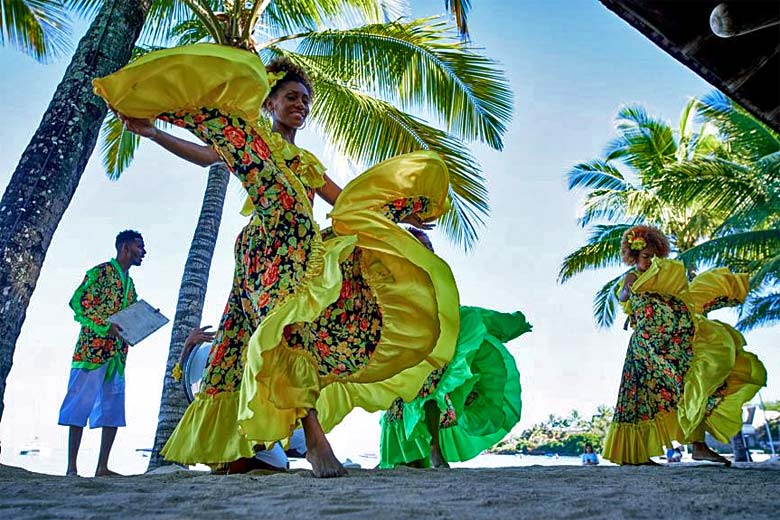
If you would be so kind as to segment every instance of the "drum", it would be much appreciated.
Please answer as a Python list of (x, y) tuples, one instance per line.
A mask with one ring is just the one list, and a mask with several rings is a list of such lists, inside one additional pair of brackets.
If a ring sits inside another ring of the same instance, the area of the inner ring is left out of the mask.
[[(185, 395), (190, 403), (194, 401), (194, 397), (198, 392), (201, 384), (201, 380), (209, 358), (212, 343), (203, 343), (193, 348), (182, 363), (182, 383)], [(284, 469), (289, 467), (288, 456), (296, 458), (304, 458), (306, 453), (305, 437), (302, 429), (296, 429), (289, 442), (289, 448), (286, 453), (279, 443), (274, 444), (271, 449), (258, 451), (255, 456), (260, 461), (275, 469)]]
[(198, 393), (200, 386), (202, 376), (208, 360), (212, 343), (202, 343), (192, 349), (187, 357), (182, 364), (182, 384), (184, 388), (185, 395), (190, 403), (194, 400), (194, 396)]

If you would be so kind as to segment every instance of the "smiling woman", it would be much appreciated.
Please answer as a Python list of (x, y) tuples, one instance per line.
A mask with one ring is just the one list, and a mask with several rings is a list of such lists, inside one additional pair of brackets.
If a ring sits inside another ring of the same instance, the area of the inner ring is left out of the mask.
[[(250, 199), (245, 209), (252, 216), (235, 243), (235, 280), (211, 351), (199, 392), (162, 451), (166, 459), (184, 463), (229, 464), (228, 470), (251, 469), (256, 448), (289, 438), (300, 422), (306, 434), (307, 456), (317, 477), (334, 477), (346, 473), (323, 435), (357, 405), (371, 411), (387, 408), (396, 397), (412, 398), (428, 374), (413, 368), (425, 362), (437, 369), (451, 358), (458, 329), (458, 296), (449, 267), (396, 224), (412, 216), (422, 222), (437, 218), (446, 210), (449, 186), (447, 168), (436, 153), (421, 152), (400, 156), (373, 167), (341, 191), (327, 176), (316, 157), (294, 145), (294, 138), (308, 116), (312, 90), (305, 72), (285, 62), (273, 62), (269, 75), (257, 57), (243, 50), (205, 44), (150, 53), (114, 75), (95, 81), (95, 89), (121, 116), (129, 129), (150, 138), (178, 156), (204, 166), (222, 159), (241, 181)], [(315, 192), (333, 205), (333, 232), (321, 234), (311, 212)], [(152, 116), (194, 132), (207, 146), (190, 143), (153, 128)], [(260, 119), (261, 107), (272, 114), (271, 132)]]

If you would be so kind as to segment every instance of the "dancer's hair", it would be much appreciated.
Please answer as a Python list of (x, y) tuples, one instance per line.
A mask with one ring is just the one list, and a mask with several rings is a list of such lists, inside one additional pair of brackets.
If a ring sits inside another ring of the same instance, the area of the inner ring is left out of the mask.
[(270, 89), (269, 97), (273, 96), (279, 89), (283, 85), (290, 82), (297, 82), (302, 84), (308, 90), (310, 98), (314, 98), (314, 90), (310, 78), (303, 68), (284, 57), (279, 57), (272, 60), (266, 67), (266, 72), (275, 74), (284, 73), (284, 76), (277, 80)]
[(115, 241), (115, 245), (117, 252), (120, 252), (124, 244), (131, 243), (137, 239), (143, 239), (141, 234), (139, 232), (132, 230), (124, 230), (119, 233), (116, 237)]
[(662, 258), (668, 257), (670, 250), (670, 244), (666, 236), (658, 229), (654, 227), (645, 225), (638, 225), (632, 227), (624, 233), (621, 243), (621, 255), (625, 264), (632, 266), (636, 264), (638, 260), (640, 252), (646, 248), (651, 248), (655, 256)]

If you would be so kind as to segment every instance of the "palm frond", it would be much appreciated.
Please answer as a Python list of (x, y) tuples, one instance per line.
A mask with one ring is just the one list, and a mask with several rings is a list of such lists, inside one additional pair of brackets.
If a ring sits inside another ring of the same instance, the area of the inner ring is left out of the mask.
[(488, 215), (487, 190), (479, 165), (463, 142), (442, 130), (437, 129), (383, 101), (336, 81), (327, 69), (320, 68), (317, 62), (303, 55), (276, 47), (266, 49), (266, 54), (281, 54), (305, 67), (312, 79), (317, 96), (317, 102), (312, 106), (311, 119), (324, 133), (335, 150), (353, 161), (368, 166), (398, 155), (418, 150), (433, 150), (440, 154), (447, 165), (450, 173), (452, 204), (450, 211), (441, 221), (442, 229), (449, 238), (468, 249), (474, 245), (477, 239), (476, 230), (482, 224), (482, 217)]
[(742, 208), (762, 203), (767, 198), (766, 185), (748, 166), (721, 159), (694, 159), (667, 166), (662, 174), (656, 177), (648, 187), (657, 187), (657, 195), (671, 204), (684, 207), (696, 204), (706, 206), (715, 211), (732, 212)]
[(590, 192), (582, 204), (582, 215), (578, 219), (578, 224), (582, 227), (604, 220), (609, 221), (617, 221), (624, 220), (628, 217), (627, 212), (627, 206), (628, 191), (600, 190), (595, 190)]
[(592, 228), (586, 244), (565, 257), (558, 275), (558, 283), (564, 283), (577, 274), (588, 270), (619, 265), (621, 261), (620, 252), (620, 245), (623, 235), (633, 224), (596, 225)]
[(621, 275), (609, 281), (598, 291), (594, 297), (593, 306), (593, 317), (600, 328), (608, 328), (612, 326), (617, 315), (619, 304), (617, 293), (618, 287), (624, 275)]
[(343, 81), (362, 89), (366, 92), (394, 103), (404, 111), (423, 110), (438, 118), (449, 132), (462, 139), (482, 141), (495, 149), (503, 148), (503, 136), (512, 114), (512, 92), (504, 73), (496, 63), (471, 49), (465, 42), (453, 38), (447, 31), (447, 25), (436, 19), (428, 18), (404, 23), (396, 22), (369, 25), (346, 30), (330, 30), (308, 34), (300, 43), (297, 52), (307, 56), (321, 68), (326, 69)]
[(661, 169), (666, 165), (674, 161), (677, 147), (672, 130), (668, 123), (649, 116), (643, 107), (636, 105), (629, 105), (622, 108), (617, 115), (616, 122), (619, 137), (610, 142), (604, 151), (604, 156), (609, 160), (619, 159), (634, 169), (641, 178)]
[(71, 25), (65, 2), (61, 1), (33, 0), (0, 0), (0, 46), (10, 45), (19, 51), (32, 57), (41, 62), (47, 62), (71, 51)]
[(129, 166), (133, 159), (136, 150), (140, 143), (140, 137), (127, 130), (123, 124), (113, 112), (109, 111), (105, 119), (101, 128), (101, 158), (108, 177), (112, 180), (118, 180), (124, 170)]
[(749, 298), (743, 307), (742, 315), (736, 325), (737, 328), (742, 331), (749, 331), (759, 327), (780, 324), (780, 293), (775, 292), (768, 294)]
[(607, 162), (598, 159), (577, 164), (566, 174), (568, 182), (568, 189), (605, 190), (623, 191), (627, 189), (630, 185), (619, 170)]
[(712, 265), (727, 265), (731, 258), (748, 260), (752, 261), (773, 258), (780, 249), (780, 229), (768, 229), (764, 230), (746, 231), (714, 238), (698, 245), (682, 253), (679, 258), (688, 263), (702, 263)]
[(471, 4), (470, 0), (445, 0), (445, 5), (452, 15), (455, 20), (459, 34), (463, 37), (468, 37), (468, 15), (471, 8)]
[(702, 97), (698, 109), (699, 115), (702, 120), (710, 122), (718, 128), (722, 136), (728, 140), (734, 152), (754, 160), (780, 150), (780, 136), (763, 123), (743, 109), (722, 93), (718, 91), (714, 91)]
[(396, 19), (407, 14), (409, 10), (405, 2), (394, 0), (390, 1), (360, 0), (273, 0), (257, 20), (260, 31), (270, 36), (275, 36), (320, 30), (336, 25), (341, 27), (384, 22)]
[(168, 33), (169, 37), (176, 40), (176, 45), (186, 45), (206, 41), (213, 41), (211, 35), (201, 21), (196, 18), (193, 18), (183, 21), (171, 27)]
[(780, 250), (777, 250), (775, 256), (770, 258), (764, 259), (758, 262), (759, 266), (751, 278), (751, 286), (755, 288), (765, 287), (769, 285), (780, 283)]

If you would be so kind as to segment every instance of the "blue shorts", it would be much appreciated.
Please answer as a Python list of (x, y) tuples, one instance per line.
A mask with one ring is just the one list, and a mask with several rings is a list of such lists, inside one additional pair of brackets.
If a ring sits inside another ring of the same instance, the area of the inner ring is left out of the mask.
[(109, 379), (105, 378), (108, 362), (97, 369), (90, 370), (79, 368), (72, 368), (67, 392), (60, 410), (58, 424), (68, 426), (75, 426), (84, 427), (88, 420), (90, 428), (113, 427), (122, 427), (126, 425), (125, 418), (125, 376), (115, 372)]

